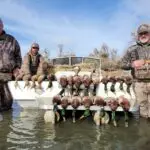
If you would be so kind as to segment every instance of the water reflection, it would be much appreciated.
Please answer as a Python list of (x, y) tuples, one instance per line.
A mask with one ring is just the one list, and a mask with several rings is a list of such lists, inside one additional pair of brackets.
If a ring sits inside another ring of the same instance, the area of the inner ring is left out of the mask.
[(62, 122), (58, 124), (54, 125), (49, 123), (45, 124), (43, 117), (44, 115), (44, 111), (38, 110), (25, 110), (18, 109), (4, 113), (3, 114), (3, 121), (0, 122), (0, 149), (4, 150), (7, 149), (30, 150), (46, 149), (51, 150), (56, 150), (60, 149), (65, 150), (75, 150), (79, 149), (84, 150), (127, 150), (125, 149), (132, 150), (138, 150), (145, 149), (145, 150), (149, 149), (150, 145), (149, 138), (150, 140), (150, 123), (148, 123), (142, 118), (139, 123), (134, 120), (131, 120), (128, 128), (124, 128), (124, 119), (119, 120), (119, 126), (116, 128), (111, 124), (100, 127), (96, 127), (91, 118), (83, 121), (78, 121), (77, 123), (73, 124), (71, 119), (68, 119), (66, 123)]
[(3, 116), (0, 112), (0, 121), (4, 120), (3, 119)]

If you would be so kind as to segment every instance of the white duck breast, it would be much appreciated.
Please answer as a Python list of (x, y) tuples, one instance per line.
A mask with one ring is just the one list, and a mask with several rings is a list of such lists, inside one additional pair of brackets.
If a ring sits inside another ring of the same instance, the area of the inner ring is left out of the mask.
[(105, 90), (105, 86), (102, 82), (98, 84), (100, 85), (97, 86), (96, 92), (96, 96), (99, 96), (105, 99), (106, 98), (108, 97), (106, 91)]
[(65, 89), (63, 97), (64, 96), (71, 96), (70, 90), (71, 92), (71, 90), (69, 86), (68, 85)]
[(131, 103), (131, 98), (132, 100), (130, 93), (127, 92), (128, 85), (125, 83), (123, 83), (123, 90), (125, 94), (124, 97), (127, 98), (130, 103)]
[(115, 93), (111, 91), (111, 87), (113, 83), (112, 82), (108, 82), (107, 85), (107, 95), (108, 97), (117, 98), (116, 94)]
[(120, 84), (120, 82), (116, 82), (115, 87), (115, 92), (118, 99), (120, 96), (124, 96), (125, 95), (124, 91), (120, 89), (121, 82)]
[(100, 119), (101, 119), (101, 124), (108, 124), (110, 119), (109, 115), (106, 111), (105, 114), (102, 118), (100, 118), (101, 113), (101, 110), (97, 110), (94, 115), (93, 119), (96, 125), (99, 126), (100, 126)]
[(127, 92), (127, 87), (128, 89), (126, 82), (123, 86), (123, 88), (125, 91), (125, 96), (129, 101), (132, 108), (135, 104), (136, 102), (136, 97), (133, 89), (133, 85), (130, 86), (129, 91), (130, 93)]

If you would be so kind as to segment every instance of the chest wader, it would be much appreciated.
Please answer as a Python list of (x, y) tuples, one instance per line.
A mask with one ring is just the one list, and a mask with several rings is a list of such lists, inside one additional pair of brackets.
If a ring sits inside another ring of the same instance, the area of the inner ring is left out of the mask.
[(38, 78), (37, 72), (40, 61), (40, 55), (39, 54), (35, 56), (28, 55), (29, 67), (31, 75), (31, 79), (33, 83), (31, 86), (31, 88), (35, 88), (36, 86), (35, 82)]
[(7, 110), (11, 109), (13, 101), (13, 99), (10, 91), (8, 87), (7, 82), (4, 82), (0, 81), (0, 111)]
[(29, 55), (28, 57), (30, 66), (29, 66), (32, 77), (34, 75), (36, 75), (37, 71), (40, 61), (40, 55), (39, 54), (35, 56), (34, 56)]

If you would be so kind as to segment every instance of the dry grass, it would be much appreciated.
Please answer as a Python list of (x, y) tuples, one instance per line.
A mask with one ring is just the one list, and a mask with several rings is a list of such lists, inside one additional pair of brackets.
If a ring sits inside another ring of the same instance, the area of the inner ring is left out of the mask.
[[(74, 66), (64, 65), (56, 65), (54, 68), (55, 72), (60, 71), (72, 71), (75, 66), (79, 66), (81, 69), (81, 71), (92, 71), (90, 70), (94, 68), (94, 64), (88, 63), (84, 63), (82, 64), (78, 64)], [(125, 71), (118, 69), (119, 70), (111, 71), (103, 71), (102, 69), (102, 74), (103, 78), (105, 76), (130, 76), (130, 72)], [(96, 74), (97, 74), (96, 76), (100, 75), (99, 74), (99, 68), (96, 68)]]

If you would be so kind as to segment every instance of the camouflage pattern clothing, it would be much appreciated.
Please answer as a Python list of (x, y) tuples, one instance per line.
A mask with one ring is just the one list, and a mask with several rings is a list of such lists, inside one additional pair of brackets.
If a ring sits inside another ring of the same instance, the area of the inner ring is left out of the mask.
[(22, 64), (19, 76), (18, 75), (16, 80), (18, 80), (23, 79), (24, 81), (29, 80), (31, 80), (31, 77), (35, 75), (39, 75), (43, 73), (42, 66), (42, 62), (43, 64), (44, 59), (39, 53), (36, 55), (35, 56), (30, 53), (32, 52), (28, 52), (25, 56), (23, 60), (23, 64)]
[(142, 60), (140, 59), (146, 60), (150, 60), (150, 44), (142, 44), (137, 42), (137, 44), (130, 47), (129, 48), (124, 56), (122, 60), (122, 68), (126, 70), (131, 70), (131, 73), (133, 77), (135, 82), (134, 83), (133, 82), (135, 91), (137, 102), (140, 106), (140, 115), (143, 117), (150, 117), (150, 81), (150, 73), (149, 64), (147, 64), (140, 69), (135, 70), (137, 69), (132, 68), (132, 62), (136, 60)]
[(17, 68), (20, 68), (22, 61), (20, 49), (20, 47), (17, 41), (14, 37), (10, 35), (5, 33), (5, 31), (4, 30), (0, 36), (0, 110), (3, 110), (10, 109), (12, 105), (12, 99), (11, 94), (9, 90), (7, 85), (7, 81), (9, 81), (13, 79), (13, 70)]

